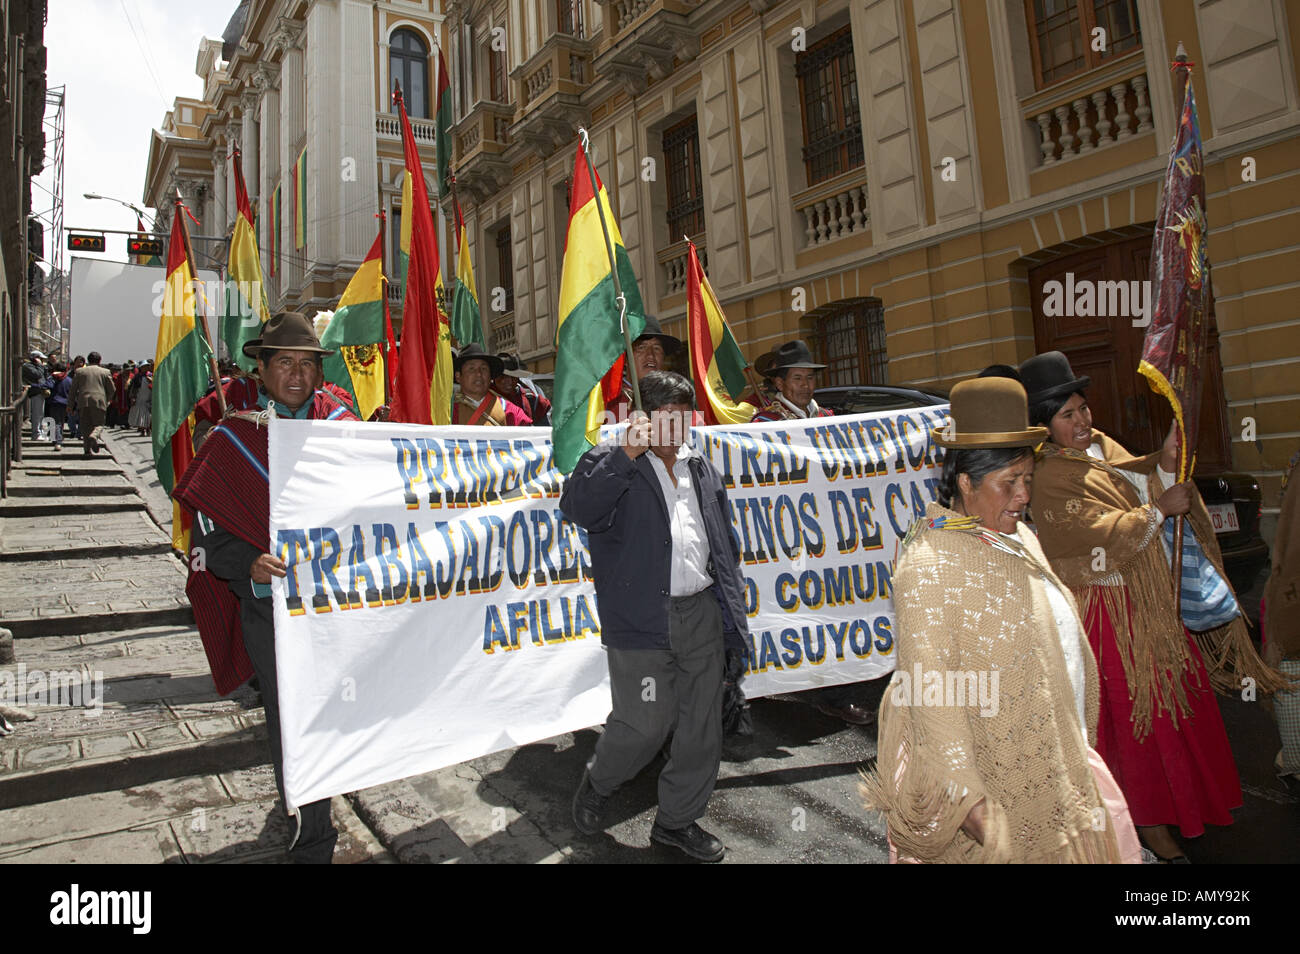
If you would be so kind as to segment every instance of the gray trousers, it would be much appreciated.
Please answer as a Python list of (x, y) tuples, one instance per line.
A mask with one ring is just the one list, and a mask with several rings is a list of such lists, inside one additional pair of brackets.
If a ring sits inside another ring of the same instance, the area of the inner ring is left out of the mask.
[(36, 440), (39, 434), (42, 420), (45, 416), (46, 398), (44, 394), (35, 391), (29, 395), (29, 411), (32, 430), (32, 439)]
[(707, 590), (693, 596), (671, 599), (669, 617), (669, 650), (607, 650), (613, 707), (589, 765), (589, 780), (597, 794), (607, 795), (639, 773), (660, 750), (669, 733), (674, 733), (669, 758), (658, 779), (658, 824), (669, 829), (681, 829), (704, 816), (717, 776), (722, 750), (721, 700), (723, 687), (724, 653), (721, 610), (713, 593)]
[[(272, 607), (270, 599), (240, 598), (241, 618), (245, 649), (254, 668), (263, 702), (277, 788), (283, 800), (284, 791), (282, 771), (283, 759), (278, 700), (278, 689)], [(337, 838), (337, 832), (331, 820), (329, 798), (300, 806), (301, 828), (289, 856), (294, 863), (330, 863)]]

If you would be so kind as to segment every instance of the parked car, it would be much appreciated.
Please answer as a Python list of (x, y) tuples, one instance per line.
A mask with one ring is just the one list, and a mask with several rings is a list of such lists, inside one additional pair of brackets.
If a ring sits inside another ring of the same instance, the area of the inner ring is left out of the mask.
[[(1260, 533), (1262, 495), (1258, 482), (1249, 474), (1224, 472), (1213, 474), (1195, 474), (1193, 478), (1210, 515), (1231, 585), (1242, 601), (1242, 609), (1254, 621), (1258, 611), (1257, 600), (1250, 607), (1244, 598), (1269, 562), (1269, 550)], [(947, 403), (947, 394), (937, 389), (863, 385), (818, 388), (814, 396), (819, 406), (833, 410), (836, 414), (854, 414), (928, 406)]]

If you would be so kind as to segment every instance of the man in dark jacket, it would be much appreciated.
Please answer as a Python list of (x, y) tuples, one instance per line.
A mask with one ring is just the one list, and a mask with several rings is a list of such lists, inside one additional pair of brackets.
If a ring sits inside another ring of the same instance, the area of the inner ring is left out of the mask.
[(694, 389), (684, 377), (670, 372), (652, 371), (641, 380), (642, 404), (651, 419), (632, 422), (619, 443), (605, 443), (584, 454), (567, 483), (559, 506), (570, 520), (587, 530), (603, 641), (607, 651), (613, 708), (573, 801), (574, 822), (585, 835), (602, 830), (601, 814), (612, 793), (648, 764), (672, 732), (671, 755), (659, 778), (659, 808), (650, 838), (703, 861), (720, 861), (725, 846), (696, 823), (704, 814), (716, 780), (722, 749), (721, 705), (724, 669), (724, 641), (741, 647), (746, 630), (744, 591), (724, 487), (713, 466), (685, 443), (694, 406)]

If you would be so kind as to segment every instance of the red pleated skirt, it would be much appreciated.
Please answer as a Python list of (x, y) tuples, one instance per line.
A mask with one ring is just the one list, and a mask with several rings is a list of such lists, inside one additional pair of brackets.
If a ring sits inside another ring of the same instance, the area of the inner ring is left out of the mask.
[(1175, 825), (1185, 838), (1203, 835), (1205, 824), (1231, 825), (1231, 810), (1242, 806), (1242, 788), (1222, 719), (1198, 647), (1185, 629), (1195, 673), (1186, 677), (1191, 717), (1180, 718), (1176, 729), (1167, 711), (1154, 717), (1150, 733), (1141, 741), (1135, 739), (1127, 680), (1116, 644), (1114, 627), (1102, 601), (1097, 600), (1084, 621), (1100, 674), (1100, 706), (1097, 748), (1122, 790), (1136, 826)]

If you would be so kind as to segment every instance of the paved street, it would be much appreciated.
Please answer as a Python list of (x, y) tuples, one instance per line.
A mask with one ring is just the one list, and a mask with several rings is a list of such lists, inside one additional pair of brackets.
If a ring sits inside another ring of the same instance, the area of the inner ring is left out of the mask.
[[(152, 476), (148, 440), (119, 430), (109, 437), (113, 455), (86, 461), (72, 443), (61, 456), (44, 446), (27, 444), (8, 499), (0, 502), (0, 614), (13, 634), (16, 660), (0, 672), (41, 670), (103, 675), (103, 713), (73, 707), (33, 707), (37, 717), (0, 742), (0, 862), (175, 862), (282, 861), (289, 825), (278, 811), (259, 697), (246, 686), (226, 699), (217, 698), (183, 592), (184, 572), (159, 524), (170, 519), (170, 506)], [(332, 800), (340, 837), (335, 862), (678, 862), (680, 855), (649, 845), (658, 761), (611, 801), (608, 833), (589, 839), (573, 831), (568, 804), (598, 731), (590, 729)], [(706, 825), (728, 843), (730, 862), (881, 862), (887, 860), (881, 824), (859, 808), (858, 772), (874, 755), (875, 729), (849, 728), (794, 700), (755, 701), (756, 740), (748, 751), (724, 762)], [(1271, 717), (1257, 705), (1225, 700), (1222, 705), (1247, 792), (1233, 828), (1212, 832), (1187, 849), (1194, 862), (1300, 861), (1300, 799), (1281, 790), (1269, 769), (1278, 744)]]

